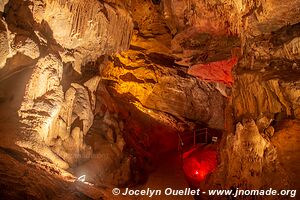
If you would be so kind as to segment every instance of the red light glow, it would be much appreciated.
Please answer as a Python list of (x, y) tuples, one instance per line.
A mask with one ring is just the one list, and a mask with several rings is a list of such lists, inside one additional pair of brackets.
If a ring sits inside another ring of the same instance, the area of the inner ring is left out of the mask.
[(231, 59), (213, 62), (205, 64), (200, 64), (194, 65), (188, 70), (188, 74), (198, 77), (205, 80), (216, 82), (222, 82), (228, 85), (232, 85), (233, 81), (232, 72), (231, 74), (232, 69), (237, 63), (238, 59), (234, 55)]
[(189, 182), (194, 185), (197, 185), (206, 178), (206, 176), (214, 171), (217, 165), (217, 153), (215, 150), (207, 149), (194, 149), (190, 152), (185, 153), (183, 163), (183, 170)]

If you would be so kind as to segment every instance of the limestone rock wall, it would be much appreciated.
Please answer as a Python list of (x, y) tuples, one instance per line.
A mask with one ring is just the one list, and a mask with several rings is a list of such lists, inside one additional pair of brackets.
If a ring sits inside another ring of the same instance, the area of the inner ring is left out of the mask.
[[(70, 2), (62, 1), (26, 1), (10, 0), (6, 6), (7, 8), (4, 14), (6, 18), (5, 22), (1, 29), (4, 39), (0, 41), (8, 41), (3, 44), (2, 50), (7, 49), (7, 53), (3, 52), (6, 58), (1, 58), (1, 63), (2, 71), (8, 75), (21, 69), (21, 63), (15, 63), (20, 60), (20, 56), (28, 62), (36, 59), (42, 54), (48, 54), (50, 49), (59, 53), (64, 62), (74, 62), (76, 70), (80, 73), (81, 64), (97, 59), (97, 56), (121, 51), (128, 48), (132, 34), (133, 24), (131, 16), (125, 9), (123, 4), (115, 4), (111, 2), (87, 1), (89, 2), (74, 1)], [(6, 67), (3, 68), (9, 57), (12, 57), (12, 62), (8, 62)], [(25, 66), (34, 64), (32, 63), (25, 63)]]
[[(264, 119), (260, 119), (260, 121), (255, 121), (251, 119), (245, 119), (236, 125), (236, 130), (234, 134), (232, 133), (226, 136), (223, 142), (225, 143), (224, 147), (220, 152), (222, 161), (217, 170), (210, 178), (214, 179), (214, 184), (220, 184), (222, 188), (230, 188), (230, 187), (242, 189), (253, 188), (265, 188), (267, 189), (271, 187), (280, 189), (284, 186), (289, 187), (289, 180), (286, 179), (286, 174), (277, 161), (277, 151), (270, 139), (272, 136), (264, 135), (263, 128), (270, 127), (268, 123), (262, 123), (268, 121)], [(208, 186), (212, 188), (212, 185)]]
[(3, 12), (5, 7), (5, 6), (9, 0), (4, 0), (0, 2), (0, 12)]
[[(48, 158), (54, 163), (63, 168), (73, 167), (91, 158), (93, 151), (91, 147), (85, 144), (84, 139), (93, 123), (96, 104), (96, 92), (100, 78), (96, 72), (91, 76), (81, 71), (81, 67), (88, 65), (90, 61), (94, 61), (103, 54), (109, 54), (121, 51), (129, 48), (133, 27), (133, 23), (130, 14), (126, 9), (127, 3), (117, 3), (113, 1), (70, 1), (51, 0), (35, 1), (27, 1), (9, 0), (0, 3), (0, 13), (3, 17), (0, 22), (0, 80), (13, 75), (27, 68), (33, 68), (32, 75), (26, 86), (24, 98), (19, 110), (19, 114), (22, 130), (18, 143), (19, 146), (30, 149)], [(70, 76), (66, 73), (67, 66), (71, 66), (74, 77)]]
[[(205, 182), (201, 184), (201, 188), (206, 189), (214, 187), (246, 190), (250, 188), (259, 189), (274, 189), (278, 191), (284, 188), (293, 188), (294, 192), (291, 196), (295, 196), (296, 190), (300, 187), (297, 183), (298, 170), (294, 167), (299, 162), (295, 160), (298, 155), (299, 149), (296, 143), (299, 142), (298, 136), (299, 126), (299, 120), (287, 120), (280, 124), (280, 130), (275, 131), (271, 125), (272, 119), (265, 117), (261, 117), (256, 120), (249, 118), (245, 118), (236, 124), (236, 128), (234, 132), (228, 134), (223, 138), (222, 145), (220, 152), (220, 163), (217, 169)], [(256, 199), (284, 199), (289, 197), (285, 196), (257, 196)], [(253, 196), (244, 196), (243, 199), (253, 199)]]
[(259, 75), (251, 73), (244, 73), (238, 77), (235, 83), (233, 95), (233, 101), (235, 116), (240, 119), (241, 117), (246, 115), (250, 115), (256, 118), (261, 115), (267, 115), (271, 114), (274, 118), (274, 114), (285, 113), (287, 116), (299, 118), (299, 81), (292, 81), (292, 82), (279, 79), (274, 76), (273, 78), (269, 79), (265, 79), (264, 76), (266, 73), (259, 74)]
[(284, 27), (271, 34), (268, 34), (256, 37), (248, 41), (243, 56), (240, 60), (238, 66), (235, 70), (235, 83), (233, 89), (233, 106), (235, 117), (240, 118), (244, 115), (252, 115), (252, 117), (256, 118), (260, 115), (272, 115), (281, 113), (282, 114), (291, 117), (299, 118), (299, 84), (300, 70), (298, 41), (299, 33), (299, 22), (298, 24), (290, 25)]
[(0, 64), (0, 69), (3, 68), (6, 62), (7, 57), (11, 56), (11, 52), (10, 41), (9, 35), (10, 35), (7, 29), (7, 25), (6, 22), (1, 20), (0, 23), (0, 34), (1, 44), (1, 48), (0, 53), (1, 51)]
[(106, 3), (99, 3), (99, 1), (62, 1), (50, 0), (45, 2), (45, 6), (43, 12), (36, 12), (34, 16), (37, 22), (41, 22), (41, 20), (45, 20), (53, 32), (53, 36), (56, 41), (64, 47), (70, 49), (74, 49), (78, 47), (82, 47), (91, 50), (96, 50), (99, 54), (110, 53), (128, 48), (129, 45), (132, 27), (132, 20), (127, 11), (119, 7), (114, 7)]
[[(269, 123), (259, 121), (260, 117), (267, 116), (271, 119), (279, 114), (300, 118), (299, 29), (299, 0), (292, 0), (281, 5), (282, 1), (270, 0), (224, 0), (216, 1), (200, 0), (163, 0), (158, 6), (149, 0), (145, 1), (133, 0), (129, 1), (106, 0), (102, 1), (60, 0), (10, 0), (0, 2), (0, 81), (26, 68), (33, 68), (32, 76), (27, 84), (24, 99), (19, 110), (19, 116), (23, 129), (17, 145), (37, 152), (62, 168), (75, 167), (83, 163), (82, 168), (78, 168), (78, 174), (97, 166), (91, 179), (118, 184), (124, 184), (129, 178), (130, 159), (123, 154), (124, 146), (123, 132), (124, 128), (110, 94), (122, 101), (129, 101), (131, 105), (155, 119), (182, 131), (183, 124), (193, 129), (196, 123), (204, 123), (210, 127), (223, 130), (226, 117), (224, 111), (228, 97), (232, 99), (234, 121), (238, 122), (249, 115), (258, 122), (246, 121), (238, 124), (235, 133), (227, 135), (222, 158), (223, 163), (233, 162), (232, 166), (224, 166), (222, 175), (229, 177), (228, 184), (241, 184), (249, 178), (248, 186), (264, 186), (264, 170), (273, 164), (275, 153), (268, 137), (272, 136), (274, 129)], [(201, 69), (197, 79), (194, 73), (188, 73), (193, 67)], [(130, 131), (142, 133), (142, 128), (134, 124)], [(219, 69), (221, 73), (214, 73), (212, 78), (204, 74)], [(147, 144), (138, 144), (142, 152), (146, 152)], [(100, 55), (116, 53), (120, 53), (103, 59)], [(234, 57), (229, 67), (225, 61)], [(233, 84), (233, 90), (227, 85), (221, 82)], [(132, 136), (133, 144), (140, 140)], [(231, 71), (234, 66), (234, 81)], [(155, 136), (161, 136), (158, 130)], [(236, 173), (242, 181), (236, 179)], [(103, 84), (99, 90), (99, 82)], [(209, 68), (212, 64), (218, 66)]]
[(164, 16), (172, 33), (180, 32), (183, 30), (187, 30), (187, 27), (192, 27), (197, 29), (201, 32), (220, 34), (229, 33), (244, 34), (243, 32), (249, 29), (253, 33), (257, 35), (263, 33), (274, 31), (285, 25), (284, 21), (293, 24), (299, 22), (299, 11), (295, 8), (299, 7), (299, 1), (296, 0), (285, 2), (283, 8), (281, 5), (284, 3), (274, 0), (265, 1), (267, 0), (248, 0), (244, 1), (240, 0), (227, 0), (215, 1), (203, 0), (199, 1), (193, 0), (187, 0), (183, 1), (179, 0), (164, 0), (161, 4)]
[(31, 81), (27, 85), (24, 98), (20, 110), (21, 122), (27, 125), (26, 129), (36, 131), (44, 141), (48, 136), (49, 129), (54, 120), (52, 119), (56, 118), (61, 108), (61, 104), (63, 100), (63, 93), (62, 88), (60, 84), (62, 77), (62, 63), (58, 58), (53, 55), (48, 56), (40, 59), (35, 68), (31, 77)]
[[(236, 127), (227, 131), (221, 145), (223, 149), (220, 152), (221, 163), (216, 173), (212, 177), (217, 185), (221, 183), (222, 187), (247, 188), (273, 188), (294, 187), (291, 179), (288, 180), (289, 166), (280, 163), (277, 152), (289, 147), (276, 147), (272, 137), (285, 137), (285, 135), (280, 133), (282, 128), (282, 132), (286, 131), (279, 125), (286, 122), (287, 118), (292, 119), (296, 118), (299, 119), (299, 80), (300, 75), (298, 46), (299, 28), (299, 23), (285, 26), (271, 33), (267, 32), (264, 34), (254, 36), (266, 30), (276, 29), (277, 24), (272, 25), (271, 21), (277, 21), (275, 14), (269, 24), (264, 27), (250, 37), (248, 39), (244, 45), (242, 54), (234, 71), (234, 82), (232, 92), (232, 106), (233, 116), (229, 115), (225, 116), (233, 120)], [(296, 134), (297, 129), (290, 127), (291, 135)], [(282, 18), (284, 19), (289, 18), (290, 14)], [(292, 152), (297, 154), (297, 148)], [(266, 18), (259, 22), (263, 23)], [(276, 199), (274, 196), (269, 199)], [(296, 3), (291, 0), (291, 4)], [(282, 9), (288, 9), (288, 6)], [(272, 128), (271, 123), (275, 125)], [(298, 140), (290, 140), (294, 142)], [(271, 1), (269, 3), (276, 3)]]
[[(205, 123), (213, 128), (220, 129), (224, 129), (224, 108), (226, 99), (217, 88), (223, 83), (209, 83), (188, 75), (185, 69), (176, 69), (173, 64), (172, 58), (162, 54), (148, 54), (137, 51), (129, 50), (115, 58), (113, 62), (104, 69), (102, 74), (105, 79), (109, 79), (112, 83), (109, 87), (113, 88), (121, 98), (126, 95), (138, 104), (148, 109), (168, 114), (180, 119), (186, 119), (192, 121)], [(223, 85), (225, 90), (224, 95), (226, 95), (226, 86)], [(151, 63), (152, 60), (157, 63)]]

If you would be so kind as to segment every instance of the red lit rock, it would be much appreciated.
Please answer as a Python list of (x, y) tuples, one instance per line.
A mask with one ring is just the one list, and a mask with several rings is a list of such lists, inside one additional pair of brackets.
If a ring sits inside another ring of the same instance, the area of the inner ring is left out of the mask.
[(202, 147), (197, 147), (192, 149), (188, 152), (184, 153), (183, 158), (183, 169), (189, 183), (194, 186), (197, 187), (201, 182), (205, 180), (206, 177), (216, 169), (217, 165), (217, 153), (215, 150), (209, 149), (202, 149)]
[(206, 64), (199, 64), (191, 66), (188, 71), (188, 74), (195, 76), (201, 79), (216, 82), (222, 82), (231, 86), (233, 82), (232, 69), (237, 63), (237, 59), (236, 57), (232, 57), (231, 59), (214, 62)]

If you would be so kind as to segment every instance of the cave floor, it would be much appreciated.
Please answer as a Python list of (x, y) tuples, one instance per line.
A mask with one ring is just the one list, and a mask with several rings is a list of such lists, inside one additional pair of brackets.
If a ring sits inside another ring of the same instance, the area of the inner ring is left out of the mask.
[[(184, 189), (189, 187), (184, 175), (182, 168), (180, 157), (178, 153), (179, 152), (174, 151), (174, 152), (167, 153), (159, 157), (157, 169), (152, 173), (151, 173), (146, 183), (142, 185), (135, 188), (133, 189), (139, 189), (141, 190), (149, 188), (152, 189), (158, 189), (162, 191), (162, 194), (166, 188), (179, 189)], [(152, 199), (167, 199), (165, 200), (172, 199), (194, 199), (193, 196), (168, 196), (165, 195), (161, 196), (154, 196), (150, 198)], [(141, 200), (145, 199), (149, 199), (149, 197), (145, 196), (140, 196), (135, 199), (139, 199)]]

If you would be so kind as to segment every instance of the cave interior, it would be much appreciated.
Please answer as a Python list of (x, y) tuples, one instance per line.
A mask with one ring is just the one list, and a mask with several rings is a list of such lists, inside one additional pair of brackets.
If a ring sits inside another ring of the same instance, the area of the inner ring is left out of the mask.
[[(296, 198), (296, 192), (300, 186), (300, 0), (88, 0), (0, 0), (0, 199), (71, 199), (150, 199), (142, 195), (115, 195), (113, 188), (138, 190), (170, 188), (180, 190), (187, 188), (207, 190), (222, 189), (289, 190), (287, 193), (273, 196), (244, 196), (239, 199), (279, 199)], [(211, 196), (204, 193), (200, 195), (170, 195), (151, 197), (151, 199), (234, 199), (230, 196), (223, 195)]]

